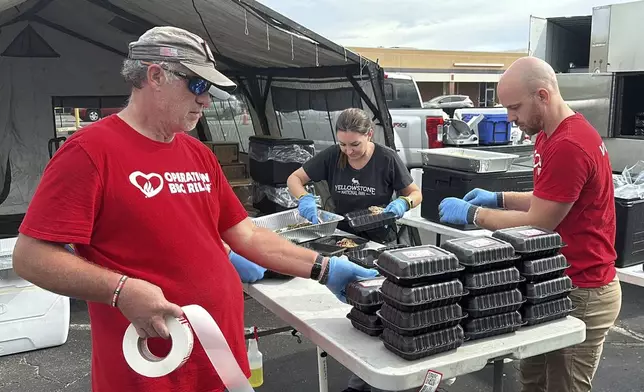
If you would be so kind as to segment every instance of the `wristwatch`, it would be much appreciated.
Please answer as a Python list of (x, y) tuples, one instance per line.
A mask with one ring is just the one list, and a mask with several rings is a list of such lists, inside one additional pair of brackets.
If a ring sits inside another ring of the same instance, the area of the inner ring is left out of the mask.
[(410, 209), (414, 208), (413, 203), (413, 199), (407, 196), (401, 196), (398, 198), (405, 200), (407, 203)]
[(318, 280), (319, 279), (322, 268), (322, 263), (324, 259), (323, 256), (322, 256), (318, 254), (314, 263), (312, 267), (310, 278), (314, 280)]

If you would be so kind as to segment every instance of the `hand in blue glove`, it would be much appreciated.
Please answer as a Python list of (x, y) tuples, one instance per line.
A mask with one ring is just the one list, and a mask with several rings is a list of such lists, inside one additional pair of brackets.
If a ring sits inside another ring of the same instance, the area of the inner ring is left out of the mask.
[(476, 206), (481, 206), (491, 208), (496, 208), (501, 207), (502, 201), (498, 199), (500, 199), (500, 193), (487, 191), (479, 188), (476, 188), (465, 195), (463, 199), (465, 201)]
[(394, 212), (397, 218), (402, 218), (404, 214), (408, 211), (409, 207), (407, 202), (405, 200), (401, 199), (396, 199), (388, 204), (388, 205), (383, 212)]
[(309, 221), (314, 224), (318, 224), (317, 207), (315, 199), (313, 195), (307, 194), (299, 199), (298, 212), (299, 210), (300, 215)]
[(240, 277), (242, 282), (247, 283), (253, 283), (263, 278), (267, 269), (251, 262), (247, 259), (231, 250), (229, 254), (229, 258), (236, 270)]
[(443, 223), (460, 224), (458, 225), (472, 224), (474, 219), (475, 211), (480, 208), (458, 198), (451, 197), (443, 199), (439, 206), (439, 211), (440, 221)]
[(327, 288), (341, 301), (346, 303), (346, 294), (345, 289), (348, 284), (354, 281), (371, 278), (377, 276), (378, 274), (377, 270), (371, 269), (367, 269), (351, 262), (347, 259), (336, 257), (331, 257), (329, 261), (329, 266), (328, 279), (326, 283)]

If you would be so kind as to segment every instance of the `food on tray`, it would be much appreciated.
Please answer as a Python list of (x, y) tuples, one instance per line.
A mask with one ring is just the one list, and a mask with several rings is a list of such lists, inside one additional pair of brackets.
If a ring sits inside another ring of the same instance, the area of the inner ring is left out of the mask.
[(283, 232), (289, 230), (310, 226), (313, 224), (310, 222), (302, 222), (304, 223), (290, 224), (285, 227), (286, 228), (281, 228), (274, 231), (275, 233), (279, 233), (278, 234)]
[(344, 238), (336, 242), (336, 245), (343, 248), (351, 248), (360, 246), (356, 243), (356, 242), (351, 239), (347, 238)]
[(372, 206), (368, 208), (368, 209), (371, 214), (374, 215), (382, 214), (384, 212), (384, 208), (377, 206)]

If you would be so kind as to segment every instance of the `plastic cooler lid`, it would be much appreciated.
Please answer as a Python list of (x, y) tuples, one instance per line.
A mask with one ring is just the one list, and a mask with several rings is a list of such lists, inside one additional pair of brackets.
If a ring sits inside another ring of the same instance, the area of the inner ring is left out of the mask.
[(510, 243), (494, 237), (480, 236), (482, 237), (466, 237), (449, 240), (442, 244), (441, 247), (453, 254), (458, 258), (461, 264), (468, 266), (473, 266), (486, 264), (499, 261), (503, 261), (511, 259), (515, 257), (515, 252), (514, 247)]
[(426, 245), (392, 250), (383, 252), (378, 259), (378, 268), (381, 268), (397, 278), (402, 279), (419, 278), (459, 270), (460, 266), (458, 258), (452, 253), (448, 251), (432, 245)]
[(521, 226), (513, 228), (503, 229), (493, 232), (492, 236), (510, 243), (514, 247), (516, 252), (523, 253), (531, 253), (545, 250), (549, 250), (563, 247), (563, 242), (561, 236), (557, 233), (551, 230), (530, 226)]

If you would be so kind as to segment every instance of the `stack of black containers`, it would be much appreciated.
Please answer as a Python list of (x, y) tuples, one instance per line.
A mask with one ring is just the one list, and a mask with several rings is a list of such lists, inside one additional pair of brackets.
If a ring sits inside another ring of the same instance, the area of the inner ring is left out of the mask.
[(446, 241), (441, 247), (456, 255), (465, 269), (460, 279), (468, 293), (463, 299), (462, 304), (468, 317), (462, 322), (467, 340), (474, 340), (513, 332), (520, 328), (523, 323), (522, 317), (519, 311), (524, 301), (522, 294), (518, 287), (525, 279), (521, 277), (519, 270), (515, 266), (516, 257), (514, 249), (511, 244), (495, 238), (487, 237), (467, 237)]
[(534, 325), (566, 317), (573, 311), (573, 303), (568, 296), (574, 287), (571, 279), (564, 274), (569, 265), (565, 257), (560, 250), (565, 246), (559, 234), (553, 231), (529, 226), (499, 230), (493, 233), (493, 237), (502, 240), (511, 244), (518, 255), (517, 266), (525, 282), (521, 286), (522, 293), (526, 302), (522, 308), (523, 321), (528, 325)]
[(389, 250), (382, 253), (376, 263), (376, 267), (385, 278), (379, 290), (383, 301), (381, 308), (377, 313), (383, 325), (383, 331), (380, 337), (386, 348), (404, 359), (413, 360), (456, 349), (463, 344), (465, 337), (460, 322), (464, 316), (462, 307), (458, 304), (465, 292), (462, 284), (458, 277), (463, 269), (455, 255), (443, 249), (431, 245)]
[(494, 232), (491, 237), (467, 237), (447, 241), (440, 247), (428, 245), (377, 250), (363, 250), (347, 253), (350, 260), (368, 268), (377, 268), (382, 276), (352, 283), (347, 286), (347, 302), (354, 307), (347, 316), (355, 328), (372, 336), (379, 336), (387, 349), (406, 360), (414, 360), (458, 348), (466, 340), (470, 341), (514, 332), (526, 325), (535, 325), (567, 317), (572, 311), (573, 307), (568, 295), (574, 287), (565, 272), (569, 265), (560, 250), (564, 245), (558, 233), (533, 227), (518, 227)]
[[(268, 136), (250, 136), (249, 141), (249, 166), (250, 176), (253, 181), (253, 207), (263, 214), (269, 214), (291, 209), (297, 207), (297, 201), (294, 196), (289, 193), (286, 183), (289, 176), (298, 169), (315, 154), (314, 142), (310, 140), (290, 138), (280, 138)], [(313, 186), (309, 185), (306, 190), (313, 193)]]
[[(353, 306), (347, 317), (351, 322), (353, 327), (371, 336), (379, 336), (383, 331), (383, 324), (377, 313), (381, 308), (383, 304), (383, 300), (380, 293), (380, 289), (385, 279), (384, 277), (375, 277), (375, 278), (353, 282), (347, 286), (346, 293), (347, 303)], [(406, 248), (406, 245), (395, 245), (388, 247), (384, 247), (377, 249), (355, 249), (346, 253), (347, 258), (351, 261), (365, 268), (372, 269), (377, 268), (375, 263), (383, 252), (396, 249)]]

